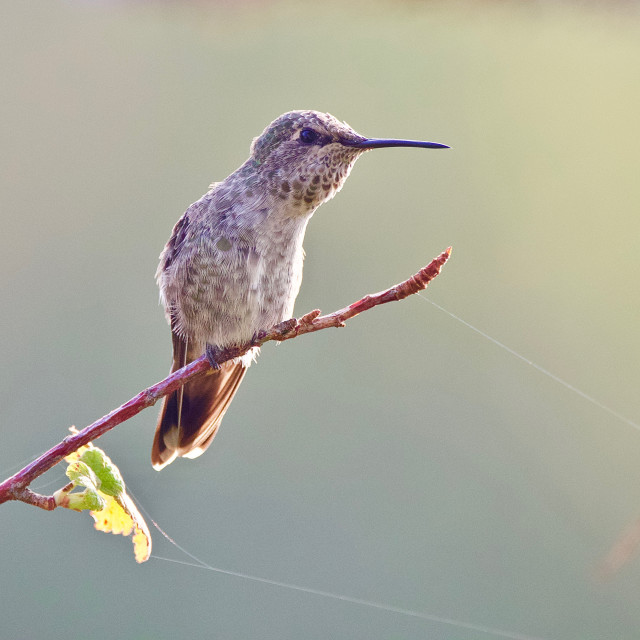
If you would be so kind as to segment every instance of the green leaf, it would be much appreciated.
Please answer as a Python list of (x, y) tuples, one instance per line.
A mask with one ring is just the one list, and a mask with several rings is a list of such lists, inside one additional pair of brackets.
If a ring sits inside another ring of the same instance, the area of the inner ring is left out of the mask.
[(100, 449), (94, 447), (83, 452), (80, 460), (90, 467), (97, 477), (98, 481), (97, 487), (105, 494), (111, 496), (117, 496), (123, 493), (125, 489), (125, 483), (117, 468), (106, 454)]
[(68, 494), (67, 498), (67, 502), (64, 506), (70, 509), (77, 510), (83, 510), (100, 511), (104, 509), (106, 505), (106, 500), (96, 491), (87, 488), (85, 491), (72, 493)]
[(93, 490), (97, 490), (100, 483), (96, 475), (88, 465), (81, 461), (71, 462), (66, 470), (66, 474), (75, 486), (82, 486)]

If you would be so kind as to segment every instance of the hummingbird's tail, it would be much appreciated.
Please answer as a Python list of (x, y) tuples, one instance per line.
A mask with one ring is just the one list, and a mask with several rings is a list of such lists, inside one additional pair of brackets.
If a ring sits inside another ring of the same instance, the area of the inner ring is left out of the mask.
[[(152, 447), (151, 458), (153, 466), (156, 470), (160, 470), (173, 461), (177, 456), (194, 458), (202, 454), (212, 442), (224, 415), (246, 371), (242, 363), (238, 361), (230, 361), (222, 364), (220, 368), (210, 374), (187, 383), (181, 388), (164, 398)], [(174, 358), (171, 372), (176, 371), (201, 355), (202, 349), (194, 353), (187, 349), (187, 342), (173, 333)]]

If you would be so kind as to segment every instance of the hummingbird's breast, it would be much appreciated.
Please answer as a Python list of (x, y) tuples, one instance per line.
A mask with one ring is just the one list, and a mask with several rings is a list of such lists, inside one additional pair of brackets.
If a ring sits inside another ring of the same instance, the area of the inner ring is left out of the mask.
[(250, 204), (239, 198), (225, 199), (216, 196), (215, 189), (190, 207), (174, 229), (172, 237), (162, 255), (158, 275), (162, 302), (175, 330), (190, 340), (203, 345), (210, 343), (221, 347), (250, 340), (256, 331), (267, 328), (292, 316), (294, 303), (302, 280), (303, 253), (302, 244), (308, 216), (285, 216), (281, 204), (263, 201)]

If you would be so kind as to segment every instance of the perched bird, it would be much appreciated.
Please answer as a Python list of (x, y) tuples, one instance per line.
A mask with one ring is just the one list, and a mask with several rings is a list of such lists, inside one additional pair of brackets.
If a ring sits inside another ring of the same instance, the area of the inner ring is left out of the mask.
[(211, 444), (226, 411), (257, 350), (216, 367), (215, 350), (250, 341), (255, 333), (291, 317), (302, 279), (303, 259), (303, 240), (307, 223), (318, 206), (331, 198), (340, 190), (357, 158), (368, 149), (387, 147), (448, 148), (438, 143), (404, 140), (366, 138), (329, 114), (304, 110), (285, 113), (272, 122), (252, 143), (248, 160), (222, 182), (214, 183), (202, 198), (190, 206), (177, 223), (161, 255), (156, 275), (162, 303), (171, 328), (173, 344), (173, 372), (206, 353), (216, 370), (211, 374), (186, 383), (183, 387), (164, 398), (152, 448), (152, 464), (158, 471), (178, 457), (196, 458)]

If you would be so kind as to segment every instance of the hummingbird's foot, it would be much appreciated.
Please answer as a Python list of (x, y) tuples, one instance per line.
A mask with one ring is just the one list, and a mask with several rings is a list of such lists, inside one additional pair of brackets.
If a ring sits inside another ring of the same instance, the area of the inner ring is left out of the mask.
[(205, 349), (205, 353), (210, 365), (212, 369), (216, 370), (220, 370), (220, 365), (218, 362), (219, 357), (222, 355), (223, 351), (220, 347), (211, 344), (207, 344)]

